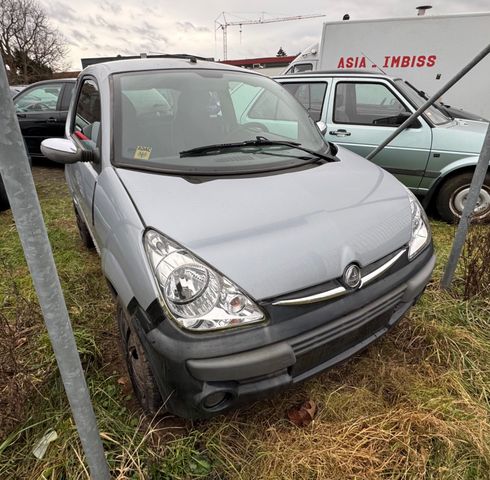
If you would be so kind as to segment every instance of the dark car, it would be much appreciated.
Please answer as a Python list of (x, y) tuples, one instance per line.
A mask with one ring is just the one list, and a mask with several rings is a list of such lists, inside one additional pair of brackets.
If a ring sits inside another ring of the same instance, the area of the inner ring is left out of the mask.
[[(27, 87), (19, 86), (10, 87), (11, 92), (14, 96), (13, 100), (20, 126), (28, 153), (30, 158), (43, 157), (39, 146), (44, 139), (54, 137), (64, 137), (67, 114), (76, 79), (70, 77), (69, 79), (49, 80), (35, 83)], [(0, 211), (8, 209), (9, 204), (1, 176), (0, 179)]]
[(35, 83), (29, 86), (16, 95), (13, 100), (22, 133), (24, 137), (28, 152), (31, 157), (41, 157), (40, 145), (43, 140), (47, 138), (64, 136), (66, 117), (76, 79), (49, 80)]

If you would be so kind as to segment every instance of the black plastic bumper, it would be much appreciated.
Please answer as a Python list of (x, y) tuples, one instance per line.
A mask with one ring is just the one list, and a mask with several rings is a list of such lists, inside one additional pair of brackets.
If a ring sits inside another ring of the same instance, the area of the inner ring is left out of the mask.
[(142, 309), (136, 308), (134, 315), (155, 376), (168, 410), (178, 415), (189, 418), (201, 418), (255, 399), (260, 396), (306, 379), (346, 359), (366, 347), (389, 330), (419, 298), (431, 276), (435, 263), (432, 245), (412, 261), (372, 284), (339, 299), (306, 306), (273, 306), (272, 302), (262, 303), (269, 316), (269, 321), (262, 325), (229, 331), (200, 334), (189, 333), (178, 328), (169, 320), (161, 321), (155, 328), (147, 328), (156, 322)]

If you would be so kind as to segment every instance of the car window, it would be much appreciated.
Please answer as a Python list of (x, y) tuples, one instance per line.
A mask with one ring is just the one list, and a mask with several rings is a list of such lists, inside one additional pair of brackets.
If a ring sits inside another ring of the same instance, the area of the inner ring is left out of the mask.
[(335, 123), (345, 123), (362, 125), (381, 126), (396, 126), (402, 123), (406, 118), (405, 113), (409, 111), (405, 106), (386, 85), (379, 83), (372, 83), (340, 82), (336, 84), (335, 94), (333, 119)]
[(269, 120), (278, 120), (293, 121), (295, 120), (292, 112), (289, 106), (285, 102), (272, 92), (267, 90), (263, 90), (247, 114), (250, 119)]
[(302, 63), (300, 64), (296, 64), (291, 67), (287, 72), (287, 74), (304, 72), (313, 70), (313, 66), (312, 63)]
[(305, 107), (312, 119), (316, 122), (321, 121), (321, 116), (325, 94), (327, 87), (327, 83), (321, 82), (305, 82), (303, 83), (286, 83), (282, 85), (295, 97), (296, 97), (301, 104)]
[[(199, 172), (226, 173), (233, 172), (238, 168), (252, 171), (302, 162), (302, 154), (283, 145), (230, 149), (215, 154), (212, 149), (209, 153), (187, 155), (189, 150), (214, 145), (253, 142), (259, 137), (283, 142), (291, 140), (317, 152), (328, 148), (311, 119), (302, 107), (281, 85), (261, 75), (238, 71), (195, 69), (122, 73), (114, 76), (114, 128), (113, 133), (114, 149), (113, 162), (117, 165), (129, 165), (133, 168), (148, 168), (176, 172)], [(281, 151), (272, 155), (274, 148)]]
[(41, 86), (35, 87), (21, 94), (16, 98), (14, 103), (17, 113), (39, 112), (56, 111), (59, 97), (62, 88), (62, 84), (47, 84)]
[(101, 111), (100, 102), (100, 93), (94, 81), (90, 80), (84, 80), (77, 102), (75, 117), (74, 128), (75, 135), (82, 141), (91, 141), (97, 146), (100, 138), (99, 134), (100, 128)]

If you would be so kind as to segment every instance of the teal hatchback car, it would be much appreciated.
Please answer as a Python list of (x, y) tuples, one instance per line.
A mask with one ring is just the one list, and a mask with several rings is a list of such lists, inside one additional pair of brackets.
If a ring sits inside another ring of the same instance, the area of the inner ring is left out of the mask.
[[(412, 113), (426, 101), (419, 92), (402, 79), (389, 77), (385, 75), (351, 71), (327, 71), (304, 74), (290, 75), (275, 78), (302, 103), (314, 121), (326, 123), (325, 139), (365, 156), (384, 140)], [(472, 176), (484, 138), (489, 123), (469, 120), (451, 119), (436, 107), (430, 107), (424, 114), (372, 160), (394, 175), (422, 200), (425, 207), (434, 207), (445, 221), (454, 222), (460, 217), (469, 189)], [(488, 172), (473, 216), (481, 221), (490, 221), (490, 173)], [(257, 107), (261, 99), (256, 99), (252, 108), (244, 112), (252, 122), (260, 111)]]

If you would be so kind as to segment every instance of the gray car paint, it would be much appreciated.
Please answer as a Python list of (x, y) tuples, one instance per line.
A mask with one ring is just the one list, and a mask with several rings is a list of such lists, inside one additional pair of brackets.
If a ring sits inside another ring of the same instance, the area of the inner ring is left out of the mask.
[[(195, 184), (180, 177), (134, 170), (114, 169), (110, 163), (111, 128), (109, 75), (113, 72), (176, 68), (201, 68), (230, 69), (221, 65), (203, 62), (195, 65), (183, 60), (152, 60), (148, 59), (97, 65), (85, 70), (78, 81), (89, 75), (96, 79), (101, 93), (102, 121), (101, 164), (96, 170), (92, 164), (80, 163), (66, 166), (66, 176), (76, 202), (86, 203), (82, 210), (94, 215), (86, 220), (100, 251), (103, 271), (126, 306), (134, 296), (144, 309), (160, 296), (143, 250), (142, 240), (145, 226), (154, 227), (188, 248), (229, 277), (257, 300), (294, 291), (340, 276), (347, 264), (353, 261), (366, 265), (408, 243), (411, 231), (410, 209), (406, 190), (393, 176), (345, 149), (340, 149), (338, 155), (341, 161), (303, 170), (259, 177), (222, 179)], [(67, 124), (67, 134), (72, 126), (70, 118)], [(87, 196), (76, 194), (86, 190)]]
[(393, 176), (343, 148), (339, 153), (340, 162), (328, 163), (304, 170), (260, 177), (220, 179), (194, 184), (181, 177), (130, 170), (118, 169), (118, 173), (140, 213), (145, 224), (171, 237), (230, 278), (255, 298), (259, 300), (299, 290), (340, 276), (348, 264), (354, 262), (365, 266), (407, 244), (411, 234), (411, 215), (406, 191)]

